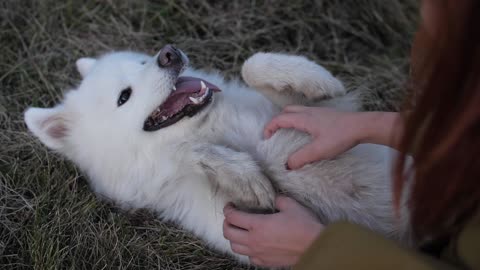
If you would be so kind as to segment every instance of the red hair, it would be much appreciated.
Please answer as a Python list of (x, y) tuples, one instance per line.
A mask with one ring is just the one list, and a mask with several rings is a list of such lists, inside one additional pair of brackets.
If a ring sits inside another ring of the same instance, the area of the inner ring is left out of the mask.
[[(431, 2), (435, 7), (436, 24), (434, 33), (429, 35), (423, 28), (418, 32), (412, 51), (412, 83), (414, 106), (406, 117), (406, 126), (400, 145), (402, 155), (398, 160), (395, 172), (394, 189), (396, 205), (398, 205), (408, 177), (405, 172), (412, 174), (411, 193), (409, 199), (412, 225), (417, 237), (439, 237), (455, 233), (478, 210), (480, 203), (480, 0), (437, 0)], [(412, 168), (406, 168), (406, 154), (414, 156), (415, 164)]]

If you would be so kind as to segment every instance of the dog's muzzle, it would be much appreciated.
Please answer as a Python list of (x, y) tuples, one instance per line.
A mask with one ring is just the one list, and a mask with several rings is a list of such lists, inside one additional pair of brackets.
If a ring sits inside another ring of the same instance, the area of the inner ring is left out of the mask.
[(157, 63), (160, 68), (167, 68), (172, 69), (178, 72), (180, 72), (182, 68), (186, 65), (186, 61), (185, 57), (180, 50), (177, 49), (173, 46), (169, 44), (163, 47), (158, 54)]

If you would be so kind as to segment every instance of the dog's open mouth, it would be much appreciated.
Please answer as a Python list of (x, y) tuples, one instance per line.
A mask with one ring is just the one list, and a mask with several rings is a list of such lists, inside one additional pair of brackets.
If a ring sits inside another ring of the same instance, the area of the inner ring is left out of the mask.
[(213, 93), (221, 91), (218, 87), (206, 81), (199, 78), (182, 76), (178, 78), (174, 89), (166, 100), (150, 114), (146, 120), (145, 120), (143, 129), (146, 131), (155, 131), (173, 124), (177, 122), (186, 116), (191, 117), (193, 116), (207, 106), (212, 101)]

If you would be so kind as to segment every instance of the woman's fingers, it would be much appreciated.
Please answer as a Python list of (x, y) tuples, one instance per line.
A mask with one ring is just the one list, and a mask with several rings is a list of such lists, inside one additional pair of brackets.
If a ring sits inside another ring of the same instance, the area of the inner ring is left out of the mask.
[(283, 128), (294, 128), (303, 131), (307, 131), (305, 124), (305, 117), (300, 114), (296, 113), (283, 113), (273, 118), (265, 127), (264, 130), (264, 137), (267, 139), (271, 137), (278, 129)]
[(306, 111), (308, 108), (308, 107), (297, 105), (290, 105), (285, 107), (284, 106), (283, 112), (286, 113), (298, 113)]
[(224, 211), (225, 221), (231, 225), (232, 225), (241, 229), (247, 230), (247, 231), (252, 229), (257, 219), (255, 214), (251, 214), (237, 210), (231, 204), (228, 204), (224, 207)]
[(290, 256), (286, 255), (288, 256), (282, 256), (266, 257), (268, 258), (262, 257), (250, 257), (250, 262), (255, 265), (257, 266), (266, 267), (272, 267), (274, 268), (279, 267), (283, 268), (286, 266), (292, 266), (298, 261), (299, 257), (297, 256)]
[(253, 254), (252, 250), (248, 247), (244, 245), (240, 244), (234, 243), (231, 242), (231, 247), (232, 251), (238, 254), (247, 256), (251, 256)]
[(280, 211), (283, 211), (297, 206), (298, 203), (293, 199), (289, 197), (281, 195), (278, 195), (275, 199), (275, 208)]
[(249, 240), (249, 232), (246, 230), (236, 227), (232, 225), (226, 220), (224, 220), (223, 227), (223, 234), (224, 238), (232, 242), (240, 245), (244, 245), (248, 244)]
[(250, 263), (254, 264), (252, 265), (261, 266), (266, 266), (265, 262), (259, 258), (257, 257), (250, 257), (249, 260), (250, 258)]

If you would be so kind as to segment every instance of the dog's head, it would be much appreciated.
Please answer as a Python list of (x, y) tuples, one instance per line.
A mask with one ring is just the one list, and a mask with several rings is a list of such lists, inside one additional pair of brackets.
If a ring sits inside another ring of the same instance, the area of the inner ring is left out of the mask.
[(69, 156), (89, 152), (93, 151), (78, 151), (84, 148), (93, 148), (100, 152), (123, 153), (120, 148), (129, 148), (138, 152), (138, 141), (159, 141), (170, 140), (194, 131), (194, 123), (207, 114), (215, 92), (220, 90), (214, 85), (198, 78), (179, 76), (189, 63), (184, 53), (170, 45), (166, 45), (155, 57), (129, 52), (118, 52), (105, 55), (97, 59), (91, 58), (82, 58), (75, 62), (83, 80), (77, 89), (67, 92), (62, 103), (52, 108), (29, 108), (25, 113), (25, 120), (28, 127), (46, 146)]

